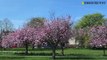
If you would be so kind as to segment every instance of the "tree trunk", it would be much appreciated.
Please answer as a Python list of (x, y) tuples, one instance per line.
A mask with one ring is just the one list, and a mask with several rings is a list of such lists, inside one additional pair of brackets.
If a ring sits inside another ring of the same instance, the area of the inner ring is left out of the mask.
[(34, 50), (34, 46), (35, 47), (33, 43), (32, 45), (32, 50)]
[(28, 52), (28, 44), (26, 42), (25, 47), (25, 53), (27, 56)]
[(61, 45), (61, 53), (64, 57), (64, 48), (65, 44), (63, 43), (59, 44)]
[(103, 55), (105, 56), (106, 55), (105, 52), (105, 45), (103, 48)]
[(56, 48), (53, 48), (52, 51), (52, 58), (55, 59), (56, 57), (55, 58), (56, 52)]
[(64, 48), (65, 47), (61, 46), (61, 50), (63, 50), (61, 52), (64, 57)]

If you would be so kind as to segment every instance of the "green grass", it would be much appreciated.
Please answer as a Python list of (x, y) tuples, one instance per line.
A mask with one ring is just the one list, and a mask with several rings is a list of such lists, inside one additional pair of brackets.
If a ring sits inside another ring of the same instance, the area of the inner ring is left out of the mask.
[[(29, 53), (34, 53), (32, 54), (27, 55), (17, 54), (20, 53), (24, 52), (24, 48), (15, 48), (13, 49), (6, 49), (5, 51), (3, 50), (0, 51), (0, 60), (52, 60), (51, 55), (51, 49), (36, 49), (32, 50), (30, 47), (29, 51), (30, 49)], [(59, 48), (56, 52), (57, 54), (56, 58), (58, 58), (55, 60), (107, 60), (107, 56), (103, 56), (103, 51), (102, 50), (98, 50), (86, 49), (78, 49), (72, 48), (68, 48), (66, 49), (65, 50), (65, 56), (59, 56), (61, 55), (61, 51)], [(106, 53), (107, 55), (107, 50)]]

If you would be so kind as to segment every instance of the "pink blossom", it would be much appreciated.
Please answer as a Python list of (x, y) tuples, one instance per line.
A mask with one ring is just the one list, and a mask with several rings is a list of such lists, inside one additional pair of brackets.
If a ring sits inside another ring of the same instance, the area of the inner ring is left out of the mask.
[(95, 26), (97, 27), (92, 27), (90, 30), (90, 41), (91, 39), (90, 44), (92, 47), (103, 47), (107, 45), (107, 27), (103, 26)]

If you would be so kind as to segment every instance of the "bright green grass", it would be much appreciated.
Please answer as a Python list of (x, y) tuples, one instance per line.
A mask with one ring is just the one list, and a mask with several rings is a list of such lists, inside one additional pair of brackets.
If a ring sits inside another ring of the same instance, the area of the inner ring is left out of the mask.
[[(107, 56), (103, 56), (103, 51), (102, 50), (98, 50), (84, 49), (73, 49), (75, 48), (71, 49), (73, 48), (67, 48), (69, 49), (65, 49), (65, 55), (67, 56), (62, 57), (64, 56), (58, 56), (61, 55), (61, 51), (59, 48), (56, 52), (60, 55), (57, 55), (57, 59), (55, 60), (107, 60)], [(48, 56), (44, 55), (38, 55), (40, 56), (34, 55), (19, 55), (14, 53), (17, 53), (24, 52), (24, 48), (16, 48), (14, 49), (7, 49), (4, 53), (3, 49), (1, 52), (0, 50), (0, 60), (52, 60), (51, 55)], [(36, 53), (34, 54), (39, 53), (50, 54), (51, 52), (51, 50), (49, 49), (37, 49), (33, 50), (29, 49), (30, 50), (29, 53)], [(106, 53), (107, 55), (107, 50)]]

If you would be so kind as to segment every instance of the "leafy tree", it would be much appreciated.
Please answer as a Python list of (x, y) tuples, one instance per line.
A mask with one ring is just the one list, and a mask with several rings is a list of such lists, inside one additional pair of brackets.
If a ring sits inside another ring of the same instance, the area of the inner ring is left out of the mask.
[[(105, 20), (104, 15), (103, 15), (99, 13), (94, 13), (96, 14), (90, 14), (83, 16), (80, 20), (75, 26), (75, 27), (77, 30), (82, 29), (83, 29), (84, 33), (87, 33), (89, 29), (90, 27), (95, 26), (103, 25)], [(82, 40), (79, 40), (82, 42), (78, 42), (83, 46), (80, 47), (88, 47), (89, 38), (88, 34), (85, 35), (80, 37)], [(76, 36), (78, 37), (80, 36)]]
[(95, 26), (91, 28), (90, 31), (90, 46), (94, 48), (103, 48), (104, 56), (105, 54), (105, 49), (107, 46), (107, 27), (103, 26)]
[(37, 18), (31, 18), (31, 19), (27, 24), (27, 26), (37, 28), (35, 27), (40, 27), (44, 25), (45, 18), (39, 17), (35, 17)]
[(74, 36), (76, 40), (76, 42), (79, 42), (78, 47), (85, 48), (83, 47), (87, 48), (88, 47), (89, 37), (88, 33), (89, 33), (88, 29), (90, 28), (84, 29), (86, 28), (82, 29), (74, 29)]
[(105, 16), (99, 13), (94, 13), (96, 14), (90, 14), (83, 16), (79, 22), (77, 23), (75, 27), (78, 28), (83, 28), (90, 27), (96, 25), (102, 25), (103, 24), (105, 19), (104, 17)]

